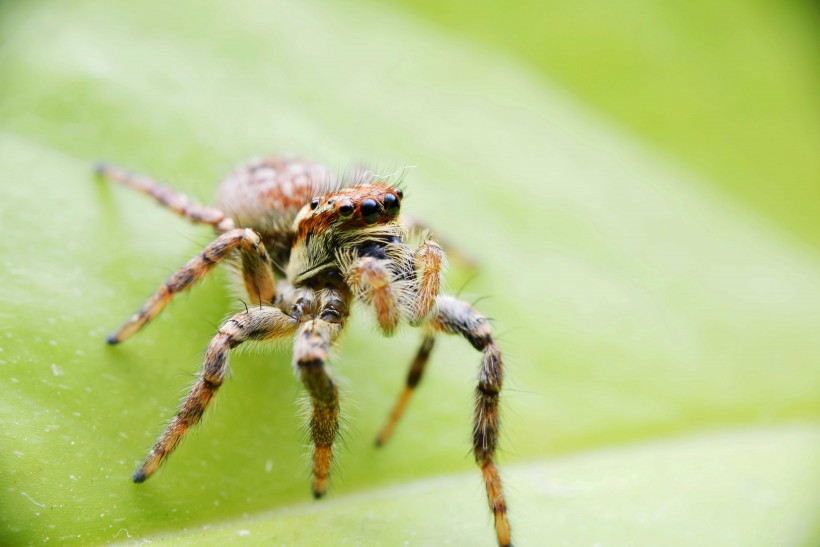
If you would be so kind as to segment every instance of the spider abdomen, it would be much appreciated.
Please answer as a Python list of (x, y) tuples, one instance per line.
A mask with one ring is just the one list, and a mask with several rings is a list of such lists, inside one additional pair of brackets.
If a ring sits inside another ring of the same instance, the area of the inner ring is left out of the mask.
[(335, 174), (326, 166), (297, 157), (279, 156), (271, 156), (260, 159), (255, 159), (239, 165), (223, 181), (218, 191), (217, 206), (232, 218), (236, 226), (250, 228), (260, 234), (278, 269), (286, 266), (294, 239), (293, 222), (299, 210), (315, 196), (334, 191), (338, 186), (338, 180)]

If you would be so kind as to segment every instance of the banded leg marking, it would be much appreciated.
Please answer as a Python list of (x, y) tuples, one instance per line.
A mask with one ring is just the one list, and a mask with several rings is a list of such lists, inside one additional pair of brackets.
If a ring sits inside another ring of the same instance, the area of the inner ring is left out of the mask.
[(230, 350), (243, 342), (250, 340), (268, 340), (290, 335), (297, 330), (298, 322), (277, 308), (269, 307), (251, 309), (234, 316), (223, 324), (210, 342), (196, 382), (175, 416), (167, 427), (145, 459), (143, 463), (135, 472), (132, 479), (135, 483), (140, 483), (150, 476), (171, 453), (191, 427), (199, 422), (206, 409), (224, 380), (228, 370)]
[(111, 181), (116, 182), (153, 197), (160, 204), (170, 209), (191, 222), (209, 224), (213, 226), (221, 233), (234, 228), (233, 221), (220, 210), (216, 208), (195, 203), (187, 196), (144, 175), (135, 174), (116, 166), (101, 163), (96, 166), (97, 174)]
[(275, 290), (272, 270), (269, 256), (258, 234), (249, 229), (235, 229), (219, 236), (198, 255), (169, 277), (135, 314), (130, 317), (118, 330), (107, 338), (108, 344), (118, 344), (134, 334), (160, 313), (174, 295), (188, 288), (198, 280), (202, 278), (217, 264), (229, 256), (234, 250), (238, 250), (242, 258), (243, 277), (248, 295), (254, 305), (268, 304), (273, 301)]
[(502, 482), (494, 460), (499, 438), (499, 396), (503, 382), (503, 362), (500, 350), (492, 336), (490, 325), (486, 318), (468, 304), (448, 296), (441, 296), (437, 301), (436, 314), (431, 322), (431, 326), (443, 332), (460, 335), (467, 339), (473, 347), (482, 352), (482, 363), (479, 371), (475, 399), (473, 439), (473, 453), (484, 479), (490, 508), (493, 513), (498, 542), (502, 546), (511, 546), (511, 534)]
[(314, 319), (303, 324), (298, 333), (294, 345), (294, 366), (311, 399), (312, 411), (309, 424), (309, 432), (313, 448), (313, 471), (312, 492), (315, 498), (319, 498), (326, 492), (333, 455), (333, 445), (337, 437), (339, 426), (339, 393), (338, 388), (330, 376), (325, 366), (328, 359), (331, 343), (338, 335), (341, 329), (341, 323), (333, 323), (320, 319)]

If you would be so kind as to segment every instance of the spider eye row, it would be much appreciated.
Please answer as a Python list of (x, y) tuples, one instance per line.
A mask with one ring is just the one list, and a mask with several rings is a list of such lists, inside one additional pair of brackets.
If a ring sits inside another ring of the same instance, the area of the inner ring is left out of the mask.
[[(384, 212), (389, 217), (395, 217), (398, 213), (400, 209), (400, 200), (403, 196), (403, 192), (399, 189), (395, 189), (394, 193), (388, 193), (384, 196), (381, 204), (376, 200), (372, 198), (368, 198), (363, 200), (360, 205), (360, 211), (362, 219), (365, 223), (370, 224), (376, 223)], [(344, 218), (352, 216), (356, 208), (350, 201), (343, 201), (338, 208), (340, 216)], [(309, 203), (311, 210), (316, 210), (321, 202), (321, 198), (315, 198)]]

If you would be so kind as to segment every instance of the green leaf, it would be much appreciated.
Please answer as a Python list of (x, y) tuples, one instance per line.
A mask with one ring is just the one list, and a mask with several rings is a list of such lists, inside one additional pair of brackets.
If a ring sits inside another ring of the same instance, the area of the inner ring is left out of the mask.
[[(406, 210), (420, 216), (481, 263), (480, 275), (462, 293), (491, 315), (507, 358), (503, 460), (519, 544), (616, 542), (652, 545), (690, 536), (721, 545), (746, 516), (749, 535), (780, 543), (810, 543), (816, 535), (817, 429), (789, 424), (819, 420), (820, 265), (816, 257), (721, 196), (592, 119), (543, 81), (505, 59), (371, 4), (172, 3), (74, 2), (3, 5), (0, 105), (0, 315), (0, 486), (0, 543), (96, 543), (153, 537), (198, 540), (206, 522), (215, 532), (204, 539), (296, 543), (394, 543), (417, 535), (417, 543), (494, 541), (478, 473), (468, 455), (477, 353), (460, 340), (442, 340), (397, 435), (383, 450), (371, 441), (402, 385), (418, 336), (409, 329), (385, 341), (361, 308), (340, 346), (333, 370), (344, 379), (345, 434), (328, 500), (310, 504), (299, 389), (286, 347), (237, 355), (215, 407), (157, 475), (139, 486), (128, 480), (188, 386), (215, 326), (228, 313), (242, 308), (218, 274), (176, 301), (139, 335), (118, 347), (104, 346), (104, 335), (136, 309), (169, 273), (200, 250), (212, 237), (129, 191), (94, 180), (91, 166), (101, 157), (156, 176), (205, 202), (234, 161), (273, 151), (306, 153), (341, 168), (365, 156), (386, 172), (408, 166)], [(560, 486), (589, 473), (598, 480), (585, 495), (567, 496)], [(655, 445), (657, 437), (724, 429), (714, 442), (700, 437)], [(454, 263), (449, 289), (458, 291), (470, 274)], [(732, 507), (731, 518), (714, 518), (716, 499)], [(622, 451), (607, 448), (630, 440), (649, 443)], [(703, 475), (713, 488), (682, 488)], [(757, 501), (738, 508), (746, 484)], [(732, 430), (766, 426), (751, 439)], [(663, 520), (642, 513), (663, 506)], [(605, 486), (626, 474), (621, 490)]]

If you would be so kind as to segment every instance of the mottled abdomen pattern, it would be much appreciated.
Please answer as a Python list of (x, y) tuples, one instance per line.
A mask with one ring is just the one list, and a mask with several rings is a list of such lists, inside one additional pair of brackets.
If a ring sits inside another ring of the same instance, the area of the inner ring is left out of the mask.
[(237, 227), (250, 228), (259, 233), (277, 268), (287, 262), (294, 237), (293, 223), (298, 211), (315, 196), (330, 193), (341, 186), (337, 175), (326, 166), (300, 158), (284, 156), (271, 156), (252, 160), (238, 166), (223, 181), (218, 191), (217, 206), (234, 221)]

